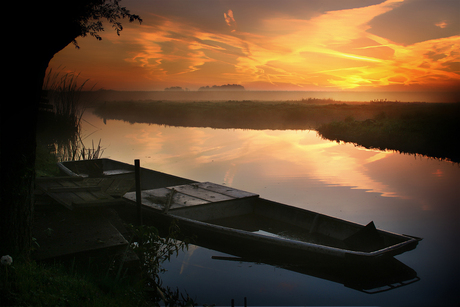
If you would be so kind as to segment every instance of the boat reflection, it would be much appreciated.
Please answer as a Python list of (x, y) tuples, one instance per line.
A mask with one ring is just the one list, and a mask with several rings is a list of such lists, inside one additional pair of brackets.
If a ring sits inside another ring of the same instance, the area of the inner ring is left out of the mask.
[[(374, 294), (384, 292), (412, 284), (420, 280), (417, 275), (416, 271), (406, 265), (393, 257), (387, 258), (377, 263), (347, 263), (343, 262), (327, 263), (323, 263), (320, 261), (310, 261), (302, 263), (291, 263), (280, 261), (279, 259), (267, 257), (262, 259), (252, 258), (247, 255), (240, 257), (241, 253), (234, 249), (230, 256), (212, 256), (211, 259), (219, 261), (228, 261), (247, 262), (261, 264), (266, 264), (298, 273), (315, 277), (342, 284), (346, 287), (369, 294)], [(202, 246), (212, 250), (212, 245)], [(224, 252), (228, 253), (228, 249)]]

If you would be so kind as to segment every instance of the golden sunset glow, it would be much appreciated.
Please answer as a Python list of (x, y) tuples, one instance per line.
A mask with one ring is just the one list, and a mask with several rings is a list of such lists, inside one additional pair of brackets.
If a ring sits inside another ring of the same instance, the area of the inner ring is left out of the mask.
[(50, 64), (52, 68), (63, 67), (71, 71), (81, 72), (81, 76), (106, 89), (131, 90), (160, 90), (170, 86), (179, 86), (193, 90), (205, 85), (240, 84), (249, 90), (427, 90), (454, 90), (460, 86), (460, 30), (458, 18), (459, 5), (454, 2), (413, 0), (361, 1), (329, 1), (322, 7), (315, 1), (266, 1), (262, 7), (259, 1), (150, 1), (132, 0), (124, 3), (131, 11), (140, 15), (145, 21), (141, 24), (127, 24), (119, 37), (107, 28), (103, 35), (103, 42), (90, 37), (78, 40), (81, 50), (76, 50), (72, 44), (56, 55)]

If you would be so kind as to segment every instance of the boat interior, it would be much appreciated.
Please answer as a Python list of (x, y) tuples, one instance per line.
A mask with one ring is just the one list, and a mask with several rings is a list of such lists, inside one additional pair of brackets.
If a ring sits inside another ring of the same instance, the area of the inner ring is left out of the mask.
[(349, 250), (371, 252), (406, 241), (408, 239), (385, 231), (377, 230), (373, 222), (365, 226), (310, 211), (289, 206), (257, 197), (252, 198), (206, 204), (194, 207), (189, 207), (172, 210), (170, 214), (221, 226), (253, 232), (258, 234), (286, 239), (320, 244)]

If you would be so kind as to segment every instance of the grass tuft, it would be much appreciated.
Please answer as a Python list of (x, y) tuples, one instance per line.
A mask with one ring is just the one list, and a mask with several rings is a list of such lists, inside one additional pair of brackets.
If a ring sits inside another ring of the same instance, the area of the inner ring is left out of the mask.
[(136, 285), (121, 282), (111, 283), (109, 279), (98, 279), (93, 276), (84, 275), (78, 272), (72, 272), (60, 265), (51, 265), (39, 264), (35, 262), (19, 262), (9, 266), (4, 266), (0, 267), (1, 271), (0, 280), (0, 294), (1, 306), (140, 306), (145, 305), (145, 299), (142, 284)]

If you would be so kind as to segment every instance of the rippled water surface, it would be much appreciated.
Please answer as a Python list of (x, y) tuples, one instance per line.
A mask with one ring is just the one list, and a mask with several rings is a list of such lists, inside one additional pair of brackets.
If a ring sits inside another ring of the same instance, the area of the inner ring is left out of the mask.
[(266, 264), (223, 260), (216, 256), (229, 256), (222, 253), (193, 245), (186, 251), (165, 265), (167, 271), (162, 277), (165, 285), (184, 290), (201, 305), (206, 304), (229, 305), (233, 298), (236, 305), (242, 305), (245, 296), (249, 305), (362, 305), (405, 306), (443, 306), (456, 305), (459, 301), (459, 243), (460, 168), (458, 164), (391, 152), (373, 151), (347, 144), (340, 144), (320, 139), (314, 131), (230, 130), (203, 128), (182, 128), (143, 124), (131, 124), (120, 121), (103, 121), (87, 111), (82, 129), (86, 145), (91, 148), (91, 139), (96, 143), (101, 139), (105, 157), (129, 163), (141, 159), (141, 166), (199, 181), (209, 181), (260, 194), (264, 198), (284, 203), (363, 224), (374, 221), (376, 227), (393, 232), (423, 237), (416, 249), (395, 257), (416, 272), (420, 280), (407, 286), (376, 294), (367, 294), (348, 287), (342, 283)]

